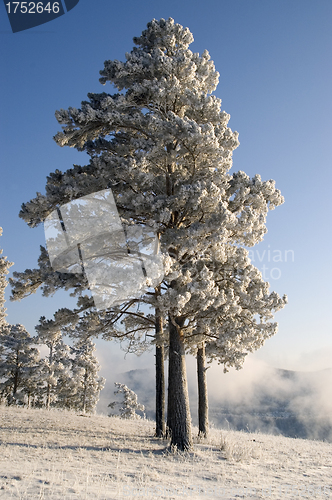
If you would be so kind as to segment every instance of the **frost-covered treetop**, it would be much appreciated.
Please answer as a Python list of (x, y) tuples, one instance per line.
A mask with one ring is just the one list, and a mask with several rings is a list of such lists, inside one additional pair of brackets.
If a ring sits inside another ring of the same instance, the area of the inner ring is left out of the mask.
[(75, 166), (63, 173), (58, 170), (48, 176), (45, 195), (38, 193), (36, 198), (23, 205), (20, 215), (31, 227), (39, 224), (58, 206), (74, 199), (108, 188), (112, 189), (120, 216), (127, 221), (149, 225), (161, 235), (169, 228), (199, 230), (200, 223), (211, 232), (217, 228), (223, 233), (224, 242), (232, 236), (233, 241), (251, 246), (262, 239), (266, 231), (265, 222), (267, 211), (283, 203), (283, 198), (272, 180), (262, 181), (258, 175), (252, 180), (243, 172), (228, 174), (232, 164), (232, 152), (239, 145), (238, 134), (228, 127), (229, 115), (221, 109), (221, 100), (210, 93), (217, 87), (218, 75), (207, 51), (200, 55), (191, 52), (188, 47), (193, 38), (190, 32), (171, 20), (152, 21), (140, 37), (134, 39), (136, 46), (126, 57), (126, 61), (106, 61), (101, 74), (101, 83), (112, 83), (121, 93), (88, 94), (89, 101), (82, 101), (80, 109), (73, 108), (57, 111), (56, 116), (63, 129), (54, 138), (61, 147), (66, 145), (88, 152), (92, 159), (88, 166)]
[(134, 43), (144, 49), (148, 52), (152, 50), (156, 47), (159, 47), (163, 52), (174, 53), (181, 49), (184, 50), (188, 49), (189, 45), (194, 41), (193, 35), (188, 28), (184, 28), (179, 24), (175, 24), (173, 19), (169, 18), (168, 20), (160, 19), (159, 23), (155, 18), (147, 24), (147, 29), (143, 31), (141, 36), (133, 39)]
[[(140, 37), (134, 37), (133, 41), (137, 45), (130, 53), (126, 53), (126, 62), (114, 61), (106, 61), (104, 69), (99, 73), (103, 76), (99, 80), (103, 85), (109, 80), (119, 91), (135, 86), (137, 90), (141, 87), (135, 84), (146, 84), (152, 81), (157, 84), (161, 81), (169, 83), (168, 88), (179, 91), (193, 89), (197, 92), (210, 93), (216, 89), (218, 83), (219, 75), (215, 68), (206, 49), (201, 56), (189, 50), (189, 45), (195, 40), (188, 28), (184, 28), (179, 24), (175, 24), (173, 19), (169, 18), (166, 22), (163, 18), (159, 21), (154, 20), (147, 24), (147, 28)], [(178, 101), (175, 109), (179, 109), (186, 103), (185, 99)]]
[[(55, 138), (58, 144), (86, 149), (90, 152), (98, 152), (106, 143), (99, 140), (108, 136), (121, 139), (123, 146), (128, 146), (124, 132), (136, 137), (132, 145), (137, 153), (149, 149), (154, 145), (158, 146), (158, 156), (164, 158), (176, 135), (179, 140), (179, 149), (181, 152), (181, 138), (193, 139), (185, 147), (188, 159), (188, 146), (195, 157), (198, 147), (205, 149), (205, 140), (199, 137), (206, 130), (208, 137), (213, 132), (214, 139), (223, 146), (225, 159), (238, 144), (236, 133), (226, 127), (230, 116), (220, 109), (221, 100), (211, 94), (217, 87), (219, 75), (207, 51), (201, 55), (192, 52), (187, 48), (193, 40), (190, 31), (177, 24), (171, 19), (155, 21), (148, 24), (148, 29), (143, 32), (141, 37), (133, 38), (138, 47), (126, 54), (126, 62), (107, 60), (101, 73), (100, 83), (109, 82), (120, 91), (126, 91), (121, 94), (88, 94), (90, 101), (83, 101), (81, 109), (71, 108), (57, 112), (56, 117), (63, 128), (63, 132), (57, 134)], [(218, 130), (213, 130), (211, 125), (218, 126)]]

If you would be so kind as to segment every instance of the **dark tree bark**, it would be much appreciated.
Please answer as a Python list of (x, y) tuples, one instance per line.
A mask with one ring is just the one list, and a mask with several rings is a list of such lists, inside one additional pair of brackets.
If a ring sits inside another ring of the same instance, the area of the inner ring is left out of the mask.
[(183, 451), (192, 449), (191, 419), (190, 412), (188, 391), (185, 358), (185, 348), (183, 335), (181, 328), (184, 322), (181, 318), (173, 318), (169, 317), (169, 367), (168, 390), (168, 408), (167, 417), (168, 433), (171, 438), (171, 446), (176, 446), (178, 450)]
[(83, 393), (82, 409), (82, 413), (85, 414), (86, 410), (86, 399), (88, 380), (88, 372), (86, 368), (85, 369), (84, 381), (83, 388), (84, 386)]
[(13, 392), (13, 397), (14, 397), (17, 391), (18, 386), (19, 382), (19, 370), (17, 367), (14, 374)]
[[(50, 408), (51, 396), (51, 386), (49, 382), (47, 384), (46, 407), (49, 411)], [(53, 361), (53, 346), (54, 345), (50, 344), (49, 349), (50, 349), (49, 354), (49, 366), (51, 366)]]
[(12, 396), (14, 397), (17, 391), (19, 384), (20, 373), (19, 360), (19, 349), (17, 349), (16, 352), (16, 356), (15, 369), (13, 383), (13, 391)]
[(198, 409), (199, 437), (207, 437), (209, 431), (208, 418), (208, 400), (206, 368), (205, 343), (204, 343), (197, 349), (197, 368), (198, 390)]
[(163, 326), (163, 320), (158, 309), (156, 309), (155, 314), (156, 322), (155, 326), (156, 344), (156, 437), (164, 437), (166, 433), (165, 414), (165, 385), (164, 362), (164, 344), (159, 342), (162, 340)]

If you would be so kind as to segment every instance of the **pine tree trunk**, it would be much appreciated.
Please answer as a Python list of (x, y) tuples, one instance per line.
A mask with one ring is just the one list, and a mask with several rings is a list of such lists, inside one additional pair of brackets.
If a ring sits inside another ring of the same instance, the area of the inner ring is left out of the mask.
[(86, 401), (87, 385), (88, 373), (86, 368), (85, 367), (85, 372), (83, 388), (83, 392), (82, 407), (82, 413), (85, 414), (86, 410)]
[(15, 371), (14, 375), (13, 392), (13, 397), (14, 397), (17, 391), (19, 382), (19, 353), (17, 349), (16, 354)]
[(191, 417), (190, 412), (188, 391), (185, 359), (185, 349), (183, 336), (181, 329), (184, 321), (179, 318), (174, 318), (172, 323), (171, 317), (169, 320), (169, 367), (168, 390), (168, 413), (167, 418), (168, 432), (171, 438), (171, 446), (176, 446), (178, 450), (184, 451), (192, 449)]
[[(48, 411), (50, 409), (51, 393), (51, 385), (48, 381), (47, 386), (47, 390), (46, 403), (46, 407)], [(50, 348), (49, 357), (49, 364), (51, 367), (51, 365), (53, 361), (53, 348), (52, 343), (49, 348)], [(53, 373), (52, 374), (53, 376)]]
[(198, 436), (206, 438), (209, 432), (208, 419), (208, 400), (206, 368), (205, 343), (204, 343), (197, 349), (197, 367), (198, 389), (198, 415), (199, 431)]
[(18, 388), (19, 374), (19, 369), (17, 368), (16, 367), (14, 376), (13, 393), (13, 397), (14, 397), (16, 393)]
[(157, 308), (155, 314), (156, 319), (155, 330), (157, 344), (156, 342), (156, 437), (164, 437), (166, 432), (165, 415), (165, 389), (164, 366), (164, 344), (158, 344), (158, 339), (162, 338), (163, 321)]

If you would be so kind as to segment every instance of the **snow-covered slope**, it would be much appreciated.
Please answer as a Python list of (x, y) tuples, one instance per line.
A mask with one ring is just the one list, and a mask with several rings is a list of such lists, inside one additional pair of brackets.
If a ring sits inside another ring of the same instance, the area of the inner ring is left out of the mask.
[(167, 442), (153, 438), (154, 423), (146, 420), (128, 421), (99, 415), (86, 417), (67, 412), (0, 407), (0, 498), (31, 499), (88, 500), (156, 499), (177, 499), (181, 497), (195, 499), (270, 498), (274, 499), (295, 498), (313, 499), (332, 498), (332, 444), (277, 436), (229, 431), (212, 430), (208, 441), (196, 442), (194, 452), (184, 454), (168, 453)]

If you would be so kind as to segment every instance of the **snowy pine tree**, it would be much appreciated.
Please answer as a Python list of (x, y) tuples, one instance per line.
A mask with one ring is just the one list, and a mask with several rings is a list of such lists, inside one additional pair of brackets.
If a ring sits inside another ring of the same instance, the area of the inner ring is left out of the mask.
[(45, 406), (43, 397), (44, 393), (44, 383), (42, 373), (44, 360), (38, 357), (37, 362), (30, 366), (26, 367), (24, 377), (24, 384), (21, 392), (24, 394), (24, 402), (27, 407), (33, 407), (40, 408)]
[(71, 409), (75, 407), (76, 403), (77, 391), (76, 381), (72, 372), (72, 364), (73, 360), (72, 349), (63, 341), (63, 337), (74, 328), (78, 319), (75, 313), (68, 309), (63, 308), (56, 312), (53, 319), (49, 320), (41, 316), (39, 323), (36, 327), (38, 342), (47, 346), (49, 350), (48, 355), (41, 361), (40, 377), (43, 383), (40, 393), (40, 396), (46, 408), (55, 407)]
[(57, 396), (56, 395), (57, 377), (55, 376), (56, 366), (56, 362), (54, 358), (56, 347), (62, 340), (61, 330), (55, 327), (52, 321), (48, 321), (45, 317), (41, 317), (39, 323), (36, 327), (38, 343), (46, 345), (49, 350), (48, 356), (42, 361), (42, 365), (40, 368), (40, 375), (44, 382), (44, 387), (40, 392), (44, 392), (46, 409), (50, 409), (51, 403), (56, 400)]
[(76, 385), (75, 409), (83, 412), (81, 413), (93, 413), (99, 400), (100, 392), (103, 388), (105, 384), (105, 379), (101, 377), (98, 377), (100, 366), (94, 354), (96, 347), (90, 338), (85, 338), (83, 337), (75, 342), (72, 351), (75, 354), (72, 362), (72, 372)]
[[(142, 418), (135, 412), (138, 411), (144, 412), (145, 406), (138, 403), (138, 399), (136, 393), (130, 389), (124, 384), (119, 383), (115, 383), (115, 385), (118, 389), (113, 394), (123, 394), (123, 400), (120, 404), (117, 401), (113, 402), (108, 405), (109, 407), (113, 408), (117, 405), (122, 405), (119, 409), (121, 418), (130, 419), (135, 419)], [(109, 415), (112, 416), (112, 414)]]
[[(40, 324), (36, 326), (39, 342), (47, 345), (49, 349), (49, 356), (43, 360), (43, 367), (42, 372), (45, 383), (46, 407), (54, 406), (85, 412), (93, 412), (99, 399), (100, 392), (104, 385), (104, 379), (97, 376), (100, 367), (94, 353), (96, 348), (90, 337), (96, 336), (96, 328), (99, 324), (97, 313), (87, 313), (80, 318), (76, 313), (68, 309), (61, 309), (54, 314), (54, 319), (48, 320), (44, 317), (40, 317)], [(74, 339), (73, 347), (66, 345), (63, 341), (65, 334)], [(96, 322), (92, 321), (92, 316), (96, 318)]]
[(55, 351), (53, 357), (54, 370), (53, 375), (55, 380), (54, 391), (54, 399), (50, 406), (58, 408), (67, 409), (71, 410), (76, 408), (78, 386), (77, 388), (77, 381), (73, 374), (72, 367), (73, 367), (72, 350), (70, 346), (61, 341), (55, 345)]
[[(257, 175), (252, 179), (242, 172), (230, 173), (233, 150), (239, 145), (238, 134), (228, 127), (229, 115), (221, 109), (221, 100), (212, 94), (216, 88), (219, 76), (207, 51), (200, 55), (191, 51), (192, 34), (171, 19), (151, 21), (141, 37), (134, 38), (136, 47), (126, 55), (126, 62), (106, 61), (99, 80), (105, 85), (108, 81), (117, 89), (117, 93), (88, 94), (88, 101), (83, 101), (80, 109), (71, 108), (57, 112), (56, 117), (64, 129), (54, 137), (59, 145), (74, 147), (87, 152), (91, 158), (87, 166), (75, 166), (63, 173), (58, 170), (48, 176), (45, 195), (38, 193), (36, 198), (23, 205), (20, 215), (32, 227), (42, 222), (57, 207), (79, 197), (108, 188), (112, 189), (123, 225), (139, 224), (152, 229), (158, 234), (164, 258), (165, 276), (159, 294), (152, 290), (139, 299), (154, 308), (169, 324), (169, 360), (168, 423), (172, 444), (182, 451), (192, 446), (191, 425), (186, 377), (185, 351), (207, 340), (212, 356), (229, 366), (239, 366), (250, 349), (257, 347), (276, 330), (272, 323), (267, 325), (268, 314), (263, 314), (263, 323), (256, 325), (245, 319), (245, 307), (237, 324), (236, 335), (229, 335), (228, 309), (230, 318), (240, 311), (235, 292), (222, 288), (221, 278), (214, 282), (214, 274), (205, 261), (210, 259), (222, 262), (224, 247), (252, 246), (264, 237), (267, 211), (283, 203), (283, 199), (273, 180), (264, 181)], [(50, 266), (46, 251), (42, 248), (38, 269), (15, 274), (12, 281), (14, 298), (22, 298), (42, 286), (45, 296), (60, 288), (73, 289), (79, 298), (80, 310), (94, 306), (90, 299), (83, 296), (88, 283), (82, 274), (53, 272)], [(140, 301), (136, 299), (100, 315), (100, 329), (110, 338), (122, 336), (117, 321), (125, 316), (123, 336), (136, 334), (135, 339), (144, 343), (146, 333), (156, 326), (156, 317), (135, 313), (134, 307)], [(258, 306), (262, 292), (265, 310), (280, 306), (282, 299), (262, 288), (257, 291), (252, 287)], [(215, 320), (204, 315), (208, 311), (219, 311)], [(238, 342), (246, 344), (244, 348), (238, 346)], [(236, 269), (239, 262), (232, 260)]]
[(3, 349), (1, 354), (0, 365), (0, 392), (2, 400), (7, 400), (7, 404), (15, 404), (17, 401), (24, 402), (24, 394), (31, 395), (31, 373), (37, 368), (39, 361), (39, 351), (35, 348), (31, 346), (36, 342), (29, 334), (23, 325), (18, 324), (16, 325), (7, 325), (4, 329), (0, 339), (1, 344)]

